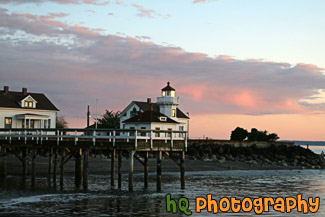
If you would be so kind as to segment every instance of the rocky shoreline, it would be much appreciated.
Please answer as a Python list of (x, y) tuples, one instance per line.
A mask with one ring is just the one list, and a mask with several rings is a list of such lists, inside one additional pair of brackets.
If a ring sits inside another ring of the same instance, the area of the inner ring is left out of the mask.
[(288, 147), (284, 145), (276, 146), (271, 145), (270, 147), (259, 148), (255, 145), (248, 147), (236, 147), (229, 145), (205, 144), (194, 144), (189, 145), (187, 153), (187, 160), (197, 160), (207, 162), (211, 161), (216, 162), (219, 164), (227, 164), (230, 162), (244, 163), (253, 167), (263, 167), (280, 168), (284, 169), (289, 168), (314, 169), (325, 169), (325, 162), (324, 158), (308, 149), (298, 146), (294, 146)]

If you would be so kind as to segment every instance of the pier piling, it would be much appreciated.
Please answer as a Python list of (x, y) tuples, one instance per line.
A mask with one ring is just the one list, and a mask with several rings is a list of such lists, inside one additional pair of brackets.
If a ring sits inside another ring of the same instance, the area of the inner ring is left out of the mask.
[(82, 180), (82, 166), (83, 168), (82, 161), (82, 149), (77, 149), (75, 155), (75, 184), (77, 188), (79, 188), (81, 184)]
[(181, 152), (180, 153), (180, 165), (181, 181), (181, 189), (185, 189), (185, 164), (184, 166), (185, 160), (185, 152), (183, 151)]
[(1, 151), (2, 158), (1, 161), (1, 171), (0, 178), (5, 179), (7, 175), (7, 150), (6, 146), (2, 146)]
[(86, 148), (83, 152), (84, 157), (83, 162), (83, 189), (86, 190), (88, 189), (88, 178), (89, 156), (89, 150), (87, 149)]
[(63, 190), (64, 186), (64, 167), (65, 157), (66, 153), (64, 149), (62, 149), (61, 152), (61, 156), (60, 171), (60, 189)]
[(25, 147), (23, 147), (22, 150), (22, 162), (23, 172), (23, 176), (27, 176), (28, 161), (27, 160), (28, 149)]
[(115, 149), (113, 149), (111, 155), (111, 187), (114, 187), (115, 175), (115, 156), (116, 152)]
[(131, 150), (130, 152), (129, 150), (129, 191), (132, 192), (133, 190), (133, 181), (134, 165), (134, 157), (135, 151)]
[(37, 151), (35, 147), (33, 147), (32, 150), (32, 164), (31, 179), (31, 186), (34, 187), (35, 185), (36, 169), (36, 159)]
[(53, 149), (51, 146), (49, 149), (49, 162), (48, 173), (51, 174), (52, 174), (52, 164), (53, 158), (52, 160), (53, 156)]
[(57, 160), (58, 150), (56, 147), (54, 151), (54, 155), (53, 170), (53, 187), (56, 188), (57, 183), (56, 183), (57, 167)]
[(147, 189), (148, 187), (148, 165), (149, 153), (150, 152), (146, 151), (144, 157), (144, 188)]
[(157, 181), (156, 179), (157, 183), (157, 191), (160, 191), (161, 189), (161, 181), (162, 165), (162, 151), (158, 151), (157, 154)]
[(118, 153), (118, 189), (121, 189), (122, 183), (122, 175), (121, 171), (122, 163), (122, 150), (119, 150)]

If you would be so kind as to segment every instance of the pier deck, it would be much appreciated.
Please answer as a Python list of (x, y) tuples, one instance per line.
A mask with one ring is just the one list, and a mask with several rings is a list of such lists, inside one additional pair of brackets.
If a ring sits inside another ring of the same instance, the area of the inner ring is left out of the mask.
[(163, 153), (174, 161), (180, 169), (181, 177), (181, 188), (185, 189), (185, 169), (184, 164), (187, 147), (187, 131), (142, 130), (100, 129), (45, 129), (0, 129), (0, 146), (1, 150), (0, 167), (0, 178), (4, 179), (7, 175), (7, 155), (11, 154), (17, 157), (22, 163), (22, 172), (23, 176), (27, 176), (28, 159), (31, 159), (31, 179), (32, 185), (35, 185), (36, 169), (36, 159), (40, 150), (47, 152), (49, 157), (49, 172), (53, 177), (53, 183), (56, 183), (58, 164), (60, 164), (60, 186), (62, 190), (64, 186), (64, 165), (74, 157), (75, 163), (75, 183), (78, 188), (83, 182), (83, 187), (86, 191), (88, 187), (89, 153), (96, 150), (108, 150), (111, 154), (111, 185), (115, 186), (115, 168), (116, 154), (118, 158), (118, 187), (121, 188), (122, 177), (121, 172), (121, 167), (123, 159), (123, 152), (128, 152), (129, 170), (129, 191), (133, 191), (133, 171), (134, 159), (138, 160), (144, 167), (144, 187), (148, 188), (148, 162), (149, 152), (155, 152), (157, 159), (157, 190), (161, 190), (162, 156)]

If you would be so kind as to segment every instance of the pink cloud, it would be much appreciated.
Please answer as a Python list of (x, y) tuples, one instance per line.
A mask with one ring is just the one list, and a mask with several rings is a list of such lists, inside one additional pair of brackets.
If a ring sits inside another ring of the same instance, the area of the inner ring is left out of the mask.
[(217, 1), (215, 0), (195, 0), (191, 3), (195, 4), (204, 3)]
[(2, 0), (1, 2), (0, 0), (0, 4), (6, 4), (10, 3), (18, 5), (21, 4), (25, 4), (29, 3), (38, 4), (49, 2), (51, 2), (59, 4), (84, 4), (101, 5), (106, 5), (110, 3), (108, 1), (98, 0), (22, 0)]
[(149, 9), (144, 8), (144, 7), (134, 3), (131, 5), (136, 8), (137, 8), (138, 12), (137, 16), (140, 17), (154, 18), (158, 17), (169, 18), (172, 16), (170, 14), (164, 15), (162, 15), (156, 12), (155, 10)]
[[(27, 86), (31, 91), (44, 92), (52, 99), (66, 117), (74, 119), (81, 119), (85, 117), (83, 108), (90, 104), (94, 104), (94, 99), (100, 98), (100, 112), (107, 108), (121, 111), (131, 100), (144, 100), (148, 97), (154, 98), (160, 95), (160, 90), (165, 84), (169, 80), (176, 89), (176, 94), (181, 97), (181, 108), (193, 114), (248, 114), (253, 115), (276, 114), (302, 114), (318, 112), (325, 112), (325, 105), (317, 105), (301, 104), (298, 100), (315, 95), (315, 90), (324, 89), (325, 78), (323, 70), (314, 65), (300, 64), (294, 66), (284, 63), (239, 60), (225, 55), (210, 59), (206, 54), (189, 52), (177, 47), (162, 46), (130, 37), (123, 37), (115, 35), (104, 35), (102, 29), (91, 29), (81, 25), (72, 26), (57, 20), (66, 14), (50, 14), (46, 16), (38, 16), (30, 14), (9, 13), (3, 9), (0, 13), (1, 26), (7, 33), (0, 39), (1, 53), (0, 52), (1, 78), (0, 85), (9, 85), (13, 89), (19, 90), (22, 86)], [(67, 37), (73, 35), (73, 40), (68, 47), (65, 43), (54, 43), (50, 40), (42, 40), (34, 41), (22, 37), (12, 41), (9, 36), (17, 31), (21, 31), (34, 37), (41, 36), (51, 39), (59, 37), (64, 42)]]

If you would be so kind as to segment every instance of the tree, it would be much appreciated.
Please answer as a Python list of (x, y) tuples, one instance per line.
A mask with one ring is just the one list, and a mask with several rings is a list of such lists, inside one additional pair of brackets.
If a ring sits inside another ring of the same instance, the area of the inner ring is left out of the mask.
[(120, 121), (118, 117), (120, 113), (119, 111), (115, 112), (112, 109), (111, 111), (107, 110), (106, 110), (104, 115), (103, 115), (101, 119), (98, 119), (98, 128), (119, 128), (120, 124)]
[(56, 128), (58, 129), (63, 128), (67, 128), (68, 126), (68, 122), (66, 121), (64, 116), (57, 116), (56, 119)]
[(231, 136), (230, 140), (241, 141), (242, 141), (247, 137), (248, 133), (248, 131), (247, 130), (240, 127), (237, 127), (236, 129), (231, 132)]
[(247, 140), (250, 141), (277, 141), (275, 140), (279, 139), (278, 135), (274, 133), (269, 134), (266, 130), (264, 131), (260, 131), (255, 128), (252, 128), (250, 133), (248, 133), (248, 137)]

